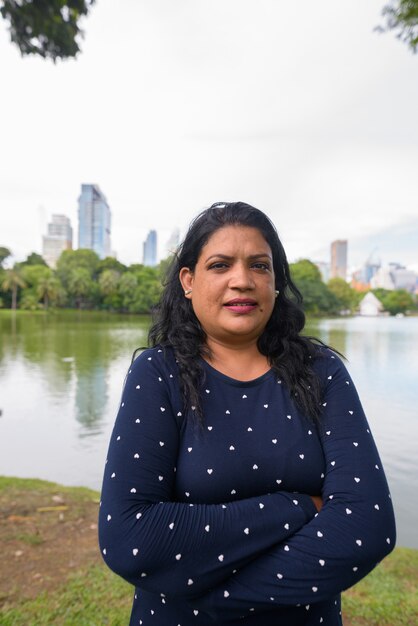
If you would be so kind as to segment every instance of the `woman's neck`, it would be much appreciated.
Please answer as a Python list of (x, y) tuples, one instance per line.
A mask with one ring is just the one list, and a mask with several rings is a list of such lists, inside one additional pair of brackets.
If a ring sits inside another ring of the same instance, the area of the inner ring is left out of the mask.
[(267, 357), (259, 352), (256, 341), (247, 344), (233, 345), (227, 345), (218, 341), (208, 338), (207, 344), (210, 352), (204, 359), (213, 367), (222, 373), (238, 380), (245, 381), (252, 380), (260, 376), (269, 371), (270, 367)]

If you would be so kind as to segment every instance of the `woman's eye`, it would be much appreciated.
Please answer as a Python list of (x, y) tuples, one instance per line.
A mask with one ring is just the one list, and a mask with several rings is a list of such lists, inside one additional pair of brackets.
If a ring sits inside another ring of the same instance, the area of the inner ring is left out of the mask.
[(257, 270), (268, 271), (270, 268), (269, 264), (261, 262), (257, 263), (253, 263), (252, 267)]
[(221, 269), (225, 269), (227, 266), (228, 265), (224, 262), (218, 262), (211, 264), (209, 267), (209, 269), (216, 269), (214, 270)]

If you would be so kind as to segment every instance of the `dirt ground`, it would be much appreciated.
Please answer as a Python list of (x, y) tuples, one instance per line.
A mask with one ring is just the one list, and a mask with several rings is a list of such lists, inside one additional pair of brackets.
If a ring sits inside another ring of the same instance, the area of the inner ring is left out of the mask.
[(65, 581), (70, 572), (97, 563), (101, 560), (97, 542), (97, 525), (98, 501), (90, 494), (76, 496), (59, 489), (21, 489), (12, 487), (0, 490), (0, 539), (2, 564), (0, 571), (0, 607), (5, 604), (14, 603), (16, 599), (33, 598), (41, 592), (55, 589)]
[[(22, 600), (37, 597), (40, 593), (52, 591), (61, 586), (71, 572), (89, 567), (101, 561), (97, 539), (97, 519), (99, 502), (93, 492), (77, 492), (73, 494), (66, 489), (43, 483), (38, 488), (25, 486), (21, 485), (4, 488), (0, 488), (0, 537), (1, 553), (0, 586), (0, 608), (22, 602)], [(344, 619), (344, 626), (354, 626), (350, 620)]]

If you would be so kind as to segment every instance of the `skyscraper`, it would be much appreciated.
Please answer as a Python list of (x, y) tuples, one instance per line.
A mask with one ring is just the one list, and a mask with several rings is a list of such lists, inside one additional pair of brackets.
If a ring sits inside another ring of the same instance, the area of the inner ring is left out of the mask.
[(143, 245), (143, 263), (144, 265), (153, 267), (157, 265), (157, 232), (154, 230), (150, 230), (147, 236), (146, 240)]
[(331, 278), (339, 277), (346, 280), (347, 272), (347, 240), (336, 240), (331, 243)]
[(111, 212), (105, 196), (97, 184), (82, 184), (81, 189), (81, 194), (78, 200), (79, 204), (78, 217), (79, 215), (79, 230), (78, 247), (94, 250), (98, 255), (102, 259), (110, 255), (111, 247), (110, 237), (111, 235)]
[(47, 235), (43, 236), (42, 256), (48, 265), (53, 268), (56, 268), (56, 263), (61, 254), (65, 250), (72, 249), (72, 230), (69, 218), (64, 215), (54, 214), (51, 221), (48, 225), (47, 230)]
[(165, 248), (165, 257), (169, 257), (175, 253), (179, 245), (180, 241), (180, 230), (176, 227), (172, 232), (169, 238), (166, 243)]

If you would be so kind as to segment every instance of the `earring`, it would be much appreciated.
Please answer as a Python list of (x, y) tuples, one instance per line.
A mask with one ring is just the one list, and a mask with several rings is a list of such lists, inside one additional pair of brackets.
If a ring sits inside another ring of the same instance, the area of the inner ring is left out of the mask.
[(192, 294), (192, 289), (189, 289), (185, 291), (184, 294), (186, 296), (190, 294), (191, 292)]
[(277, 298), (280, 293), (280, 291), (279, 290), (275, 290), (275, 297)]

